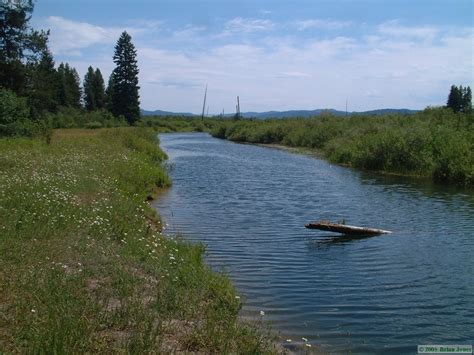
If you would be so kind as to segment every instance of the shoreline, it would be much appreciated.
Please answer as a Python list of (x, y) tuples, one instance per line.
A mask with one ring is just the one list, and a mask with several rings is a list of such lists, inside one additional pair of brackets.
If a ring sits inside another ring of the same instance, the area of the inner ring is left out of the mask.
[(0, 209), (1, 249), (9, 251), (0, 257), (0, 306), (4, 311), (5, 318), (0, 325), (0, 342), (5, 351), (42, 352), (169, 352), (181, 351), (202, 352), (279, 352), (273, 337), (257, 324), (239, 322), (238, 314), (241, 305), (233, 285), (227, 276), (214, 272), (204, 262), (204, 249), (202, 245), (194, 245), (179, 236), (164, 237), (160, 217), (149, 201), (171, 183), (161, 164), (167, 156), (160, 149), (151, 130), (136, 128), (91, 130), (77, 129), (55, 131), (50, 144), (38, 139), (16, 139), (0, 140), (5, 173), (0, 175), (0, 202), (9, 209)]
[[(260, 143), (240, 142), (228, 140), (232, 142), (240, 144), (245, 144), (257, 146), (289, 152), (289, 153), (305, 155), (325, 161), (330, 164), (333, 164), (340, 167), (348, 168), (355, 171), (365, 173), (372, 173), (383, 176), (389, 176), (406, 178), (410, 178), (419, 181), (427, 181), (434, 184), (444, 186), (453, 186), (453, 185), (441, 183), (432, 181), (428, 175), (411, 174), (398, 172), (393, 172), (382, 170), (371, 170), (358, 168), (350, 165), (351, 164), (346, 164), (334, 162), (330, 160), (326, 157), (322, 151), (315, 149), (303, 147), (295, 147), (287, 146), (282, 144), (264, 143)], [(224, 138), (222, 139), (229, 140)]]

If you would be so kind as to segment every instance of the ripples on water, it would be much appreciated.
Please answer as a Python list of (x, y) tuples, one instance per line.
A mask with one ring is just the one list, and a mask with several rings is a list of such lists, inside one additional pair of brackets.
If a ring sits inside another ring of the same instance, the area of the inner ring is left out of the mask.
[[(203, 242), (208, 248), (208, 261), (214, 268), (228, 272), (245, 300), (242, 316), (255, 317), (263, 310), (272, 327), (297, 344), (303, 336), (315, 347), (326, 351), (379, 352), (416, 352), (416, 344), (474, 344), (474, 197), (471, 193), (401, 178), (376, 176), (335, 166), (314, 158), (262, 147), (236, 144), (213, 138), (205, 134), (165, 134), (160, 136), (162, 146), (171, 159), (173, 186), (156, 201), (156, 206), (173, 233), (181, 233), (191, 240)], [(393, 234), (367, 238), (349, 238), (305, 229), (304, 224), (312, 220), (327, 219), (335, 221), (344, 219), (349, 224), (375, 227), (392, 230)]]

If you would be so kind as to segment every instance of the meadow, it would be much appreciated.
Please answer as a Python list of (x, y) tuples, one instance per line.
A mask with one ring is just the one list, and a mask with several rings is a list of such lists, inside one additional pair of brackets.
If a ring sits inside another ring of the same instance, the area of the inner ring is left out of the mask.
[(357, 116), (343, 117), (324, 115), (308, 119), (304, 118), (261, 120), (223, 120), (210, 131), (214, 137), (228, 139), (233, 141), (263, 144), (277, 144), (309, 150), (326, 158), (332, 162), (360, 169), (378, 171), (391, 174), (410, 175), (427, 178), (443, 183), (470, 186), (474, 185), (474, 114), (455, 113), (449, 109), (441, 108), (428, 108), (418, 113), (411, 115)]
[(205, 249), (202, 245), (190, 244), (178, 236), (166, 236), (166, 228), (148, 202), (158, 189), (170, 186), (171, 182), (163, 165), (167, 155), (159, 149), (155, 134), (144, 128), (88, 129), (55, 130), (51, 138), (6, 138), (0, 140), (0, 347), (4, 353), (108, 353), (112, 352), (135, 353), (189, 351), (212, 353), (247, 352), (274, 352), (272, 338), (261, 327), (261, 322), (245, 323), (239, 320), (240, 298), (226, 275), (213, 272), (203, 261)]

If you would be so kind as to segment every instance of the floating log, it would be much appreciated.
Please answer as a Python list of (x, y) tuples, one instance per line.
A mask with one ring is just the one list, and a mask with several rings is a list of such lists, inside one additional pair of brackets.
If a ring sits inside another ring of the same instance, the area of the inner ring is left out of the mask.
[(390, 231), (379, 229), (362, 227), (336, 223), (332, 223), (329, 221), (320, 221), (318, 222), (314, 222), (306, 224), (305, 227), (311, 229), (316, 229), (325, 231), (336, 232), (341, 233), (347, 235), (371, 235), (388, 234), (393, 232)]

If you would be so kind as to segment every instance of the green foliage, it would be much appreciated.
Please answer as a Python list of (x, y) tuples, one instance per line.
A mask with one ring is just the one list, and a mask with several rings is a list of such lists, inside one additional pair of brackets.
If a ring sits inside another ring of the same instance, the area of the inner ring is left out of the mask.
[(84, 79), (84, 99), (85, 107), (87, 111), (92, 111), (105, 108), (106, 104), (104, 81), (101, 73), (99, 69), (94, 70), (90, 65)]
[(91, 121), (93, 122), (89, 122), (85, 124), (85, 128), (92, 129), (104, 128), (103, 127), (103, 126), (101, 122), (95, 121)]
[(451, 109), (455, 112), (459, 112), (470, 113), (472, 112), (472, 94), (471, 89), (469, 86), (465, 88), (461, 86), (458, 87), (452, 84), (448, 98), (447, 107)]
[(116, 117), (123, 115), (131, 126), (140, 118), (138, 75), (139, 71), (136, 58), (137, 53), (130, 36), (127, 32), (123, 32), (117, 42), (113, 59), (116, 66), (112, 73), (109, 82), (109, 90), (108, 95), (110, 95), (111, 111)]
[(96, 108), (100, 110), (106, 108), (106, 101), (105, 86), (103, 77), (99, 68), (96, 68), (94, 75), (93, 83), (92, 83), (95, 100)]
[(0, 297), (2, 309), (0, 343), (4, 353), (150, 353), (189, 352), (212, 353), (269, 352), (273, 350), (268, 337), (263, 337), (257, 327), (237, 321), (237, 315), (241, 305), (227, 276), (212, 272), (203, 262), (204, 248), (163, 234), (160, 222), (151, 206), (145, 201), (146, 196), (158, 188), (168, 186), (170, 181), (161, 163), (166, 157), (157, 144), (156, 135), (146, 129), (126, 127), (109, 130), (56, 130), (49, 146), (36, 139), (16, 139), (0, 140), (0, 230)]
[(474, 185), (474, 128), (472, 126), (465, 130), (456, 130), (445, 126), (436, 127), (433, 131), (433, 153), (434, 163), (433, 175), (436, 180), (445, 181), (465, 182), (467, 184)]
[(46, 49), (42, 54), (40, 62), (37, 65), (33, 64), (29, 65), (28, 69), (30, 73), (27, 92), (28, 102), (31, 108), (32, 115), (34, 118), (38, 118), (47, 112), (52, 112), (56, 111), (59, 104), (59, 99), (58, 94), (60, 91), (60, 78), (54, 67), (54, 61), (51, 53)]
[(25, 98), (20, 98), (12, 91), (0, 88), (0, 136), (21, 136), (19, 135), (31, 136), (41, 131), (41, 125), (30, 120), (29, 109)]
[(71, 68), (68, 63), (61, 63), (58, 68), (57, 71), (59, 79), (59, 85), (58, 102), (60, 106), (67, 106), (78, 109), (81, 107), (81, 96), (80, 79), (78, 74), (75, 68)]
[(48, 33), (41, 31), (34, 31), (29, 26), (29, 22), (34, 7), (33, 0), (19, 0), (15, 1), (3, 0), (0, 3), (0, 86), (12, 90), (19, 95), (23, 95), (25, 89), (27, 73), (26, 62), (31, 63), (37, 63), (41, 54), (46, 48)]
[(178, 116), (143, 116), (137, 123), (137, 125), (155, 128), (157, 131), (164, 132), (206, 132), (211, 130), (219, 121), (215, 119), (206, 119), (202, 120), (196, 117)]
[(91, 128), (90, 125), (94, 126), (98, 124), (102, 127), (119, 127), (128, 125), (123, 117), (116, 118), (108, 110), (97, 110), (89, 112), (85, 112), (82, 110), (75, 109), (71, 107), (59, 107), (57, 113), (50, 113), (45, 116), (45, 121), (49, 123), (54, 128), (77, 128), (84, 127)]
[(81, 94), (80, 81), (77, 71), (66, 63), (61, 63), (56, 70), (54, 60), (47, 46), (48, 32), (34, 31), (28, 26), (34, 6), (32, 0), (8, 0), (0, 2), (0, 88), (10, 89), (17, 95), (25, 98), (29, 110), (28, 114), (24, 113), (24, 101), (13, 99), (11, 95), (4, 94), (6, 101), (4, 105), (9, 114), (4, 119), (13, 121), (1, 124), (1, 135), (26, 135), (30, 136), (39, 133), (43, 136), (49, 129), (49, 124), (56, 128), (63, 127), (84, 127), (95, 122), (105, 127), (110, 127), (123, 125), (123, 119), (114, 117), (105, 111), (106, 101), (104, 83), (100, 70), (89, 68), (90, 72), (85, 81), (85, 101), (89, 113), (84, 116), (81, 112)]
[(224, 138), (239, 142), (284, 144), (288, 146), (315, 149), (321, 152), (332, 161), (362, 169), (375, 170), (393, 173), (423, 176), (429, 176), (434, 180), (463, 185), (474, 185), (474, 119), (472, 113), (455, 113), (451, 110), (439, 108), (429, 108), (424, 111), (414, 115), (358, 116), (348, 117), (317, 117), (310, 119), (258, 120), (246, 120), (238, 121), (222, 120), (214, 126), (211, 132), (215, 137)]
[(93, 85), (94, 78), (95, 76), (93, 68), (90, 65), (86, 74), (84, 78), (84, 102), (85, 108), (87, 111), (91, 111), (95, 110), (97, 106), (95, 100), (95, 94), (94, 90)]

